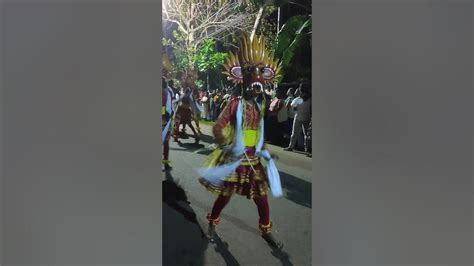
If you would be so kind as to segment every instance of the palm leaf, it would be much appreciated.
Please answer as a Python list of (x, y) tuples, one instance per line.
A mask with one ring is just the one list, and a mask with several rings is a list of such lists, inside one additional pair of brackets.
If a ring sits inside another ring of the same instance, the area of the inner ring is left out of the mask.
[[(278, 35), (278, 41), (277, 46), (275, 50), (275, 57), (280, 59), (283, 72), (287, 69), (296, 51), (300, 46), (303, 40), (306, 33), (306, 29), (311, 28), (311, 19), (306, 16), (294, 16), (288, 20), (288, 22), (284, 24)], [(283, 77), (281, 75), (279, 82)]]
[(282, 56), (285, 49), (288, 48), (294, 38), (295, 34), (297, 31), (304, 23), (308, 18), (304, 16), (299, 15), (291, 17), (291, 18), (283, 25), (278, 33), (278, 43), (275, 50), (275, 56), (280, 57)]

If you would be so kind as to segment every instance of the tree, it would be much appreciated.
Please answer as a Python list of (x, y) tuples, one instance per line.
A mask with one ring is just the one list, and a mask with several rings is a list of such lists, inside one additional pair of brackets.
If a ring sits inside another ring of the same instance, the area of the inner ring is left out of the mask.
[(282, 27), (278, 35), (278, 41), (275, 50), (275, 56), (281, 59), (283, 74), (288, 69), (296, 51), (301, 47), (302, 43), (306, 38), (311, 30), (311, 16), (306, 16), (298, 15), (290, 18)]
[(216, 47), (216, 41), (212, 39), (207, 39), (199, 46), (193, 59), (194, 64), (198, 69), (200, 71), (206, 73), (206, 82), (208, 90), (209, 88), (209, 76), (210, 72), (214, 72), (224, 63), (226, 56), (227, 58), (227, 53), (217, 52)]
[(251, 34), (250, 36), (252, 40), (257, 33), (258, 29), (265, 17), (264, 13), (272, 13), (276, 7), (277, 8), (278, 8), (286, 4), (297, 4), (293, 2), (288, 0), (240, 0), (243, 4), (254, 9), (258, 9), (257, 13), (252, 29)]
[(256, 17), (254, 21), (250, 36), (251, 40), (253, 38), (257, 32), (257, 30), (263, 17), (264, 9), (269, 6), (273, 6), (271, 5), (276, 1), (268, 0), (240, 0), (240, 2), (244, 5), (248, 7), (253, 8), (258, 10), (257, 13)]
[(249, 14), (242, 12), (242, 7), (240, 1), (210, 0), (167, 0), (163, 2), (163, 20), (176, 25), (173, 35), (173, 40), (168, 40), (163, 44), (173, 46), (176, 57), (179, 58), (181, 64), (193, 69), (194, 67), (193, 60), (199, 46), (208, 39), (212, 38), (217, 39), (221, 39), (230, 34), (250, 27)]

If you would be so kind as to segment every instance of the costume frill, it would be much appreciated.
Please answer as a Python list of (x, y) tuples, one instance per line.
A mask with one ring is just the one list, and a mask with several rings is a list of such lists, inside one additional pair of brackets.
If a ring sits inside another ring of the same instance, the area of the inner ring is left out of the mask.
[[(198, 169), (199, 177), (199, 181), (209, 192), (226, 196), (237, 194), (250, 198), (267, 195), (269, 188), (273, 196), (278, 197), (283, 196), (279, 173), (275, 164), (268, 151), (264, 148), (264, 126), (263, 119), (265, 102), (260, 105), (255, 103), (260, 111), (254, 111), (255, 107), (249, 107), (241, 97), (236, 97), (227, 105), (217, 122), (223, 125), (223, 135), (225, 139), (226, 145), (217, 149), (210, 154), (205, 162), (203, 167)], [(253, 145), (249, 145), (247, 132), (250, 124), (251, 132), (256, 132), (256, 134), (251, 136), (255, 138)], [(261, 158), (265, 159), (266, 163), (266, 168), (261, 164)], [(231, 110), (236, 109), (235, 113)], [(256, 116), (254, 112), (258, 112)]]

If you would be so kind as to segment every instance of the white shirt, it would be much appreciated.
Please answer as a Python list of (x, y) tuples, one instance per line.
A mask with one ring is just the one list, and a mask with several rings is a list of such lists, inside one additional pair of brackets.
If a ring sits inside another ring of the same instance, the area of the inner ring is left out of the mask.
[(303, 99), (300, 97), (298, 97), (294, 99), (290, 105), (292, 107), (296, 107), (301, 104), (303, 103)]

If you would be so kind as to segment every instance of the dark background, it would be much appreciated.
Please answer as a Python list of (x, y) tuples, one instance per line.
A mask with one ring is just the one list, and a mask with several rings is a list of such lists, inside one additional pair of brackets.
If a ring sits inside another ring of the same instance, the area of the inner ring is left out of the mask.
[(313, 70), (314, 131), (313, 230), (313, 262), (331, 265), (471, 265), (472, 241), (472, 49), (472, 3), (456, 1), (403, 1), (359, 2), (337, 1), (332, 3), (322, 2), (314, 3), (313, 43), (314, 47)]
[(75, 264), (118, 265), (159, 265), (161, 261), (161, 133), (159, 89), (161, 84), (160, 23), (161, 6), (159, 2), (131, 1), (60, 2), (56, 1), (43, 1), (38, 3), (12, 1), (2, 4), (2, 97), (2, 198), (3, 250), (2, 259), (5, 264), (62, 265)]
[[(314, 108), (313, 253), (313, 263), (323, 265), (472, 265), (472, 4), (466, 1), (410, 2), (356, 3), (341, 1), (321, 2), (313, 2), (313, 94)], [(1, 217), (1, 264), (90, 264), (158, 265), (161, 260), (161, 152), (159, 104), (160, 72), (160, 3), (116, 1), (89, 2), (81, 4), (77, 1), (32, 3), (11, 1), (1, 3), (1, 84), (2, 144)]]

